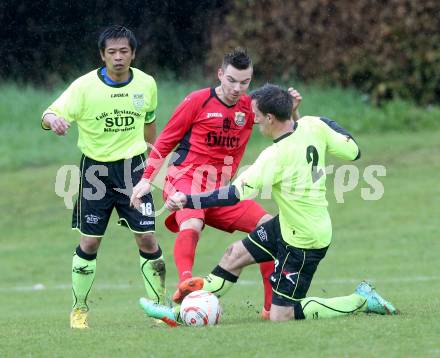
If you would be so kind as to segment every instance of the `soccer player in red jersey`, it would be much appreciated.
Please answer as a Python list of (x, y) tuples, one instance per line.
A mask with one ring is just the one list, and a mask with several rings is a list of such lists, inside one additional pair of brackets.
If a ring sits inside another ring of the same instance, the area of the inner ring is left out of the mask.
[[(206, 88), (191, 93), (182, 101), (157, 139), (148, 159), (142, 179), (134, 188), (131, 200), (132, 205), (137, 207), (142, 196), (150, 192), (152, 181), (159, 170), (166, 156), (175, 148), (171, 165), (168, 169), (163, 192), (164, 199), (178, 191), (190, 194), (200, 193), (216, 189), (227, 184), (235, 174), (251, 134), (254, 121), (254, 115), (251, 108), (251, 98), (245, 94), (252, 80), (253, 66), (246, 50), (237, 48), (232, 52), (225, 54), (222, 65), (218, 70), (220, 85), (214, 88)], [(178, 232), (174, 247), (174, 258), (180, 282), (192, 276), (196, 248), (201, 232), (206, 225), (228, 232), (241, 231), (249, 233), (258, 226), (272, 218), (255, 200), (244, 200), (231, 207), (218, 207), (206, 209), (184, 209), (170, 214), (165, 221), (167, 228), (173, 232)], [(263, 279), (265, 296), (262, 317), (267, 319), (270, 308), (272, 292), (269, 277), (273, 270), (273, 262), (260, 264), (260, 269)], [(300, 95), (296, 93), (295, 110), (301, 100)], [(179, 302), (180, 298), (175, 295), (172, 300)]]

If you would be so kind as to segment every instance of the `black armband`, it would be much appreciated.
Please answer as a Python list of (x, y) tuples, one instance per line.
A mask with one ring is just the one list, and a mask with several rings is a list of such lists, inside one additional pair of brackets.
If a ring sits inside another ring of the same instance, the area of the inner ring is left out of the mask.
[(240, 196), (237, 188), (233, 185), (228, 186), (222, 187), (214, 191), (210, 192), (191, 195), (187, 195), (187, 202), (184, 208), (196, 209), (200, 209), (213, 207), (220, 206), (230, 206), (234, 205), (240, 201)]

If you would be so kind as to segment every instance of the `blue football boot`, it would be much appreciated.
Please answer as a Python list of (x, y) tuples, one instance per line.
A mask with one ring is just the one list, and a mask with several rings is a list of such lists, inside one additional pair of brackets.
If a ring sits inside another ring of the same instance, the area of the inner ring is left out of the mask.
[(177, 319), (178, 315), (179, 305), (173, 308), (169, 306), (158, 304), (152, 301), (142, 297), (139, 301), (140, 305), (144, 311), (149, 317), (161, 320), (169, 326), (172, 327), (176, 327), (180, 325)]
[(391, 303), (380, 296), (372, 285), (365, 281), (362, 281), (355, 290), (355, 293), (367, 299), (367, 312), (370, 312), (385, 315), (393, 315), (398, 314), (398, 311)]

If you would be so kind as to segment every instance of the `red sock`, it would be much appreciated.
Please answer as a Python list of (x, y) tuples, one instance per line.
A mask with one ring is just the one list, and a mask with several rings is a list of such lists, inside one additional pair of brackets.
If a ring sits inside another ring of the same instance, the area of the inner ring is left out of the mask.
[(180, 231), (175, 241), (174, 248), (174, 259), (176, 267), (178, 272), (179, 278), (179, 283), (184, 280), (188, 278), (192, 277), (192, 269), (194, 262), (196, 248), (199, 238), (199, 233), (192, 229), (185, 229)]
[(274, 261), (269, 261), (271, 262), (264, 262), (259, 264), (260, 266), (260, 271), (262, 276), (264, 289), (264, 309), (268, 311), (270, 310), (272, 301), (272, 287), (270, 282), (269, 279), (274, 270)]

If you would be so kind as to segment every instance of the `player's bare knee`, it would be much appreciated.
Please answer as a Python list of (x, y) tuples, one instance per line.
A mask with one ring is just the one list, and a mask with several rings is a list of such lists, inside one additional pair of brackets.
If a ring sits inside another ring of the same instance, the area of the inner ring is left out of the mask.
[(237, 241), (228, 247), (220, 262), (220, 266), (228, 270), (236, 270), (255, 262), (253, 258), (242, 243), (241, 241)]
[(224, 254), (219, 263), (220, 266), (225, 269), (229, 271), (236, 266), (235, 259), (236, 261), (236, 256), (234, 252), (234, 244), (231, 244), (226, 250)]
[(184, 230), (189, 229), (193, 230), (199, 233), (203, 230), (204, 223), (203, 220), (196, 218), (191, 218), (184, 221), (180, 224), (179, 229), (180, 231)]
[(135, 238), (138, 246), (141, 251), (148, 252), (156, 252), (158, 249), (158, 244), (156, 239), (154, 233), (144, 233), (142, 234), (135, 234)]
[(234, 263), (234, 256), (232, 255), (233, 251), (233, 244), (226, 249), (226, 250), (220, 262), (221, 265), (226, 266), (225, 268), (227, 269), (228, 268)]
[(229, 246), (226, 250), (224, 256), (226, 257), (230, 257), (232, 255), (233, 249), (233, 244)]
[(100, 245), (101, 239), (101, 237), (100, 237), (81, 236), (80, 242), (80, 246), (82, 251), (88, 254), (93, 254), (97, 253), (98, 250)]

